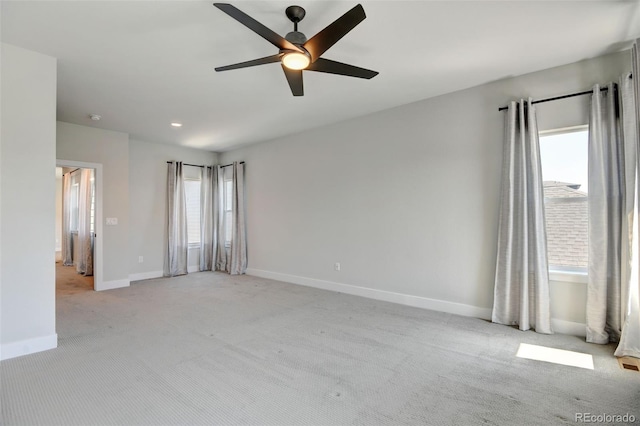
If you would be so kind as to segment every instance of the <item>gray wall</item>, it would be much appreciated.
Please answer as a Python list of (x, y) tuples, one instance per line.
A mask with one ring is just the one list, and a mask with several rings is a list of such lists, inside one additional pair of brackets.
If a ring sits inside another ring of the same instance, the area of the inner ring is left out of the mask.
[[(149, 278), (162, 275), (164, 256), (166, 208), (166, 185), (167, 161), (182, 161), (186, 163), (201, 165), (211, 165), (217, 163), (217, 154), (200, 150), (134, 140), (130, 140), (129, 146), (130, 210), (130, 233), (129, 237), (130, 257), (128, 264), (132, 279)], [(190, 250), (189, 264), (192, 270), (196, 267), (199, 255), (198, 250)], [(138, 263), (139, 256), (143, 256), (143, 263)]]
[(55, 329), (55, 171), (56, 93), (56, 59), (9, 45), (2, 44), (1, 80), (0, 189), (0, 337), (1, 349), (0, 358), (4, 359), (52, 348), (58, 344)]
[[(352, 286), (347, 291), (384, 298), (390, 294), (410, 296), (430, 301), (425, 304), (460, 313), (487, 316), (492, 305), (502, 153), (504, 113), (497, 110), (510, 100), (530, 96), (538, 99), (587, 89), (596, 83), (607, 83), (630, 69), (629, 52), (612, 55), (495, 82), (222, 154), (221, 161), (246, 160), (249, 273), (327, 288), (341, 289), (336, 283)], [(588, 96), (538, 105), (540, 130), (588, 123)], [(584, 322), (584, 309), (563, 309), (559, 302), (553, 316), (567, 321)], [(574, 297), (563, 287), (555, 300)], [(334, 271), (334, 262), (341, 262), (342, 271)]]
[[(128, 134), (61, 122), (57, 122), (57, 135), (56, 154), (58, 160), (68, 160), (103, 164), (102, 199), (103, 236), (98, 234), (97, 238), (102, 238), (103, 248), (103, 279), (108, 288), (110, 282), (128, 282), (129, 276), (129, 143)], [(105, 226), (106, 218), (118, 218), (118, 225), (112, 226)]]

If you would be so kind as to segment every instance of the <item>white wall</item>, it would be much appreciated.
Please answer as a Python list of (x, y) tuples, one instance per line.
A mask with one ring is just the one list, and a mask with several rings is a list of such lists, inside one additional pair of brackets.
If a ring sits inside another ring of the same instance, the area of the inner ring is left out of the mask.
[[(98, 234), (96, 238), (102, 238), (103, 248), (103, 278), (102, 288), (115, 288), (129, 285), (129, 146), (129, 138), (128, 134), (61, 122), (57, 122), (57, 140), (56, 151), (57, 159), (103, 164), (102, 200), (103, 236)], [(118, 218), (118, 224), (114, 226), (105, 226), (106, 218)]]
[[(130, 228), (129, 245), (130, 249), (128, 263), (131, 280), (151, 278), (162, 276), (164, 257), (166, 209), (166, 185), (167, 161), (181, 161), (192, 164), (201, 165), (211, 165), (217, 163), (217, 154), (210, 152), (176, 146), (153, 143), (135, 140), (130, 140), (129, 146), (130, 210)], [(189, 270), (197, 270), (199, 255), (198, 249), (189, 251)], [(189, 172), (199, 172), (197, 168), (187, 168)], [(143, 263), (139, 263), (139, 256), (143, 256)]]
[(57, 347), (57, 337), (55, 330), (55, 159), (56, 99), (56, 59), (9, 45), (1, 44), (1, 88), (0, 179), (0, 274), (0, 360)]
[[(249, 273), (324, 288), (457, 313), (488, 318), (492, 306), (502, 154), (504, 114), (497, 109), (513, 99), (530, 96), (538, 99), (589, 89), (594, 83), (605, 83), (630, 70), (629, 52), (623, 52), (595, 59), (495, 82), (222, 154), (221, 163), (246, 160)], [(588, 123), (588, 97), (538, 104), (540, 130)], [(557, 298), (551, 315), (563, 321), (576, 322), (584, 318), (584, 309), (573, 300), (582, 300), (585, 288), (574, 283), (553, 282), (552, 295)], [(342, 271), (334, 271), (334, 262), (341, 262)]]

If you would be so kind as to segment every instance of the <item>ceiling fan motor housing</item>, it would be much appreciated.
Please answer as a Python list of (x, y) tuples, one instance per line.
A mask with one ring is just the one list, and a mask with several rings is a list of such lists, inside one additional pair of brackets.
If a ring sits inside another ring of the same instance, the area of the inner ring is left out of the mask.
[(285, 12), (287, 16), (290, 20), (296, 24), (302, 20), (304, 19), (306, 13), (305, 9), (300, 6), (293, 5), (286, 8)]
[(285, 39), (290, 42), (294, 44), (299, 46), (305, 43), (307, 40), (306, 36), (301, 32), (297, 31), (293, 31), (286, 34)]

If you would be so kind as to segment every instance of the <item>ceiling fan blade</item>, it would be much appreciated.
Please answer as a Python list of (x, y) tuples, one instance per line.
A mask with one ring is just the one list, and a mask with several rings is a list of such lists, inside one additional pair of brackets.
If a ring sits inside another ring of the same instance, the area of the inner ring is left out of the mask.
[(311, 55), (312, 62), (315, 62), (321, 55), (366, 18), (362, 5), (358, 4), (335, 21), (308, 40), (303, 46)]
[(301, 51), (299, 48), (256, 20), (230, 4), (222, 3), (213, 3), (213, 5), (225, 13), (250, 29), (277, 47), (281, 49)]
[(282, 67), (290, 87), (292, 92), (293, 96), (304, 96), (303, 83), (302, 70), (292, 70), (282, 65)]
[(309, 65), (305, 70), (336, 74), (366, 79), (370, 79), (379, 74), (378, 72), (335, 61), (322, 58), (318, 58), (317, 60)]
[(221, 67), (216, 67), (214, 70), (218, 72), (237, 69), (249, 67), (266, 64), (277, 62), (281, 61), (282, 54), (277, 54), (266, 57), (248, 61), (234, 64)]

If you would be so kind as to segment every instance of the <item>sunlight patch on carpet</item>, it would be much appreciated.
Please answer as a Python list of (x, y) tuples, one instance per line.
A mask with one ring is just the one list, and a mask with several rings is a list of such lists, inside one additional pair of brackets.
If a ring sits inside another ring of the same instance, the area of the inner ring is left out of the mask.
[(592, 355), (588, 354), (564, 350), (529, 344), (521, 343), (516, 356), (522, 358), (535, 360), (570, 366), (594, 370), (593, 358)]

